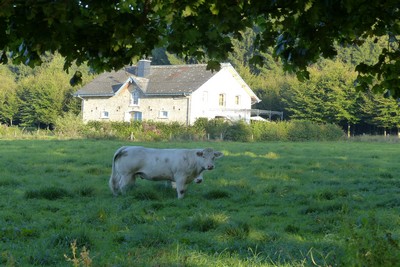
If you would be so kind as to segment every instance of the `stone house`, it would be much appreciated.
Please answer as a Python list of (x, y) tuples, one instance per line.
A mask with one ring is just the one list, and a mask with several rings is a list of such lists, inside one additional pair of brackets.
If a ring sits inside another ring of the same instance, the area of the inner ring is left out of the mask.
[(149, 60), (140, 60), (136, 66), (128, 67), (118, 71), (106, 72), (98, 76), (92, 81), (77, 91), (74, 95), (82, 100), (82, 117), (84, 122), (104, 120), (115, 121), (148, 120), (166, 122), (178, 122), (188, 125), (193, 124), (197, 118), (224, 118), (231, 121), (241, 120), (250, 121), (251, 111), (251, 106), (260, 100), (229, 63), (221, 64), (221, 70), (213, 72), (206, 70), (206, 64), (184, 65), (167, 65), (153, 66)]

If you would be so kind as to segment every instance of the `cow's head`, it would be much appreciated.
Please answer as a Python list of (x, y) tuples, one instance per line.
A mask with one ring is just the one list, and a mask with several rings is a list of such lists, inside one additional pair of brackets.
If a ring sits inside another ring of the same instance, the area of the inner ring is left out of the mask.
[(223, 153), (218, 151), (214, 151), (214, 149), (210, 148), (206, 148), (204, 149), (196, 152), (196, 155), (202, 159), (202, 168), (206, 170), (212, 170), (214, 167), (214, 160), (223, 156)]

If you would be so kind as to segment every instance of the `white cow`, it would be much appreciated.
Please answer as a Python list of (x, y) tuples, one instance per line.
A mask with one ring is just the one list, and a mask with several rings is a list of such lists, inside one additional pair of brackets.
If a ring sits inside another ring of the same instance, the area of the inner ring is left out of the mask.
[(194, 180), (198, 183), (202, 181), (202, 172), (205, 170), (212, 170), (214, 167), (214, 159), (224, 156), (221, 152), (215, 151), (211, 148), (199, 149), (158, 149), (135, 146), (125, 146), (118, 149), (114, 155), (112, 165), (112, 173), (109, 182), (110, 188), (115, 196), (120, 192), (124, 192), (124, 188), (129, 184), (134, 183), (137, 176), (144, 179), (156, 181), (165, 180), (176, 183), (177, 194), (179, 199), (183, 198), (188, 184)]

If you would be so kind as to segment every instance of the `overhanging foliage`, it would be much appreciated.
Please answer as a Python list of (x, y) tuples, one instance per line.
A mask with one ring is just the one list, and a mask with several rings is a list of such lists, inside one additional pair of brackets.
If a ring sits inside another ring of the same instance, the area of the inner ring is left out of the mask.
[[(215, 1), (192, 0), (182, 1), (141, 0), (97, 1), (93, 0), (73, 1), (38, 1), (34, 0), (20, 1), (5, 0), (0, 3), (0, 63), (6, 63), (10, 57), (15, 62), (34, 66), (42, 63), (40, 56), (47, 51), (58, 52), (65, 57), (64, 69), (67, 70), (75, 60), (78, 65), (87, 62), (96, 72), (121, 68), (143, 56), (150, 55), (151, 50), (156, 47), (166, 47), (169, 51), (199, 60), (207, 60), (209, 69), (218, 69), (220, 61), (225, 60), (232, 49), (233, 39), (241, 40), (243, 31), (247, 28), (257, 27), (258, 31), (254, 47), (256, 51), (265, 52), (273, 45), (275, 55), (282, 59), (286, 70), (295, 71), (300, 79), (308, 78), (307, 66), (321, 57), (332, 57), (336, 55), (335, 42), (342, 44), (362, 44), (366, 38), (373, 36), (389, 36), (387, 48), (382, 52), (378, 62), (371, 64), (360, 63), (356, 69), (359, 73), (358, 78), (358, 89), (365, 90), (369, 87), (378, 92), (388, 92), (395, 97), (400, 97), (400, 53), (399, 49), (400, 19), (400, 5), (398, 1), (365, 0), (347, 1), (312, 1), (304, 0), (288, 1), (280, 0), (267, 2), (238, 0), (233, 3), (229, 0)], [(256, 54), (251, 59), (252, 64), (264, 64), (264, 58)], [(78, 72), (70, 82), (75, 83), (80, 81)], [(372, 78), (378, 78), (378, 83)]]

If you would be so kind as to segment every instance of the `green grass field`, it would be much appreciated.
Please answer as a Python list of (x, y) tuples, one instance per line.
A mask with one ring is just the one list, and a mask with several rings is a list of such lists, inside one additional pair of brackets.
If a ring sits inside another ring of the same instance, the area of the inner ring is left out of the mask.
[[(108, 187), (112, 156), (117, 148), (128, 143), (119, 141), (75, 140), (70, 141), (50, 140), (0, 140), (0, 265), (9, 266), (137, 266), (396, 266), (400, 261), (400, 176), (399, 166), (400, 144), (363, 142), (251, 143), (212, 142), (208, 143), (130, 143), (136, 145), (164, 148), (176, 147), (185, 148), (213, 147), (226, 155), (216, 162), (216, 169), (205, 173), (203, 184), (191, 184), (183, 201), (176, 199), (176, 192), (161, 182), (153, 182), (137, 179), (137, 185), (129, 190), (126, 195), (114, 197)], [(76, 256), (74, 260), (71, 244), (76, 240)]]

